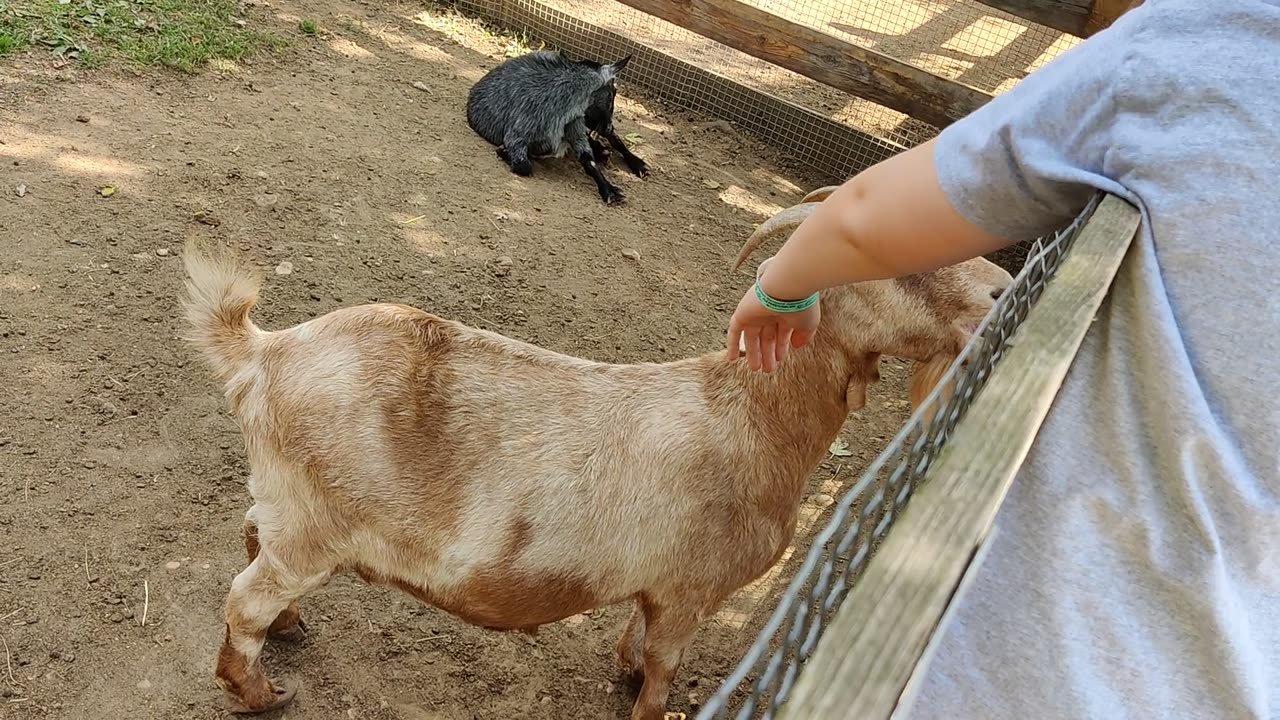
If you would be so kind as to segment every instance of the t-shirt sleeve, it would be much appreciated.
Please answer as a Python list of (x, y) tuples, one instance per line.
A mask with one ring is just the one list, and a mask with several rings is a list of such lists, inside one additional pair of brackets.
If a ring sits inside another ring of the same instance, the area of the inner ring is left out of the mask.
[(1098, 189), (1114, 193), (1122, 189), (1107, 177), (1107, 156), (1114, 144), (1115, 111), (1129, 38), (1141, 25), (1140, 8), (1119, 19), (1112, 27), (1076, 45), (969, 115), (945, 128), (937, 138), (934, 161), (940, 185), (954, 207), (967, 219), (988, 232), (1014, 242), (1032, 239), (1059, 229), (1081, 212)]

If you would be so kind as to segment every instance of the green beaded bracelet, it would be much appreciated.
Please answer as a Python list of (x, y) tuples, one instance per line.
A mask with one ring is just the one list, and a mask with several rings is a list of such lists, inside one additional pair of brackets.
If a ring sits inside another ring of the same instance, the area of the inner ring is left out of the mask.
[(780, 313), (792, 313), (804, 311), (816, 304), (820, 294), (816, 292), (804, 299), (792, 301), (777, 300), (767, 295), (757, 281), (755, 285), (755, 293), (756, 297), (763, 307), (773, 312)]

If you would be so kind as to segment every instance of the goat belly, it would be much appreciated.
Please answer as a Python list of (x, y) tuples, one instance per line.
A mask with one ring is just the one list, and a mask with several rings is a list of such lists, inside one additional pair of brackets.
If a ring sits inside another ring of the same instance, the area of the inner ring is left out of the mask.
[(530, 156), (538, 159), (561, 158), (565, 156), (569, 151), (569, 146), (561, 137), (560, 139), (541, 141), (535, 144), (530, 147)]
[(492, 630), (504, 631), (517, 630), (531, 634), (536, 632), (538, 627), (603, 605), (584, 579), (561, 573), (535, 574), (516, 570), (510, 567), (496, 567), (475, 572), (453, 587), (436, 590), (358, 564), (351, 569), (367, 582), (396, 588), (415, 597), (422, 602), (445, 611), (471, 624)]

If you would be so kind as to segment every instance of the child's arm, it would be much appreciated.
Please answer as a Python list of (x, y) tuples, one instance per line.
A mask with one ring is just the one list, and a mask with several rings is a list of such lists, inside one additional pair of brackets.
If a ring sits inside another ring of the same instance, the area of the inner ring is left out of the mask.
[[(1126, 192), (1116, 176), (1129, 169), (1106, 167), (1117, 139), (1111, 132), (1128, 77), (1144, 67), (1124, 62), (1130, 38), (1141, 26), (1142, 7), (1046, 64), (1014, 87), (941, 131), (937, 139), (904, 151), (848, 180), (801, 224), (761, 274), (760, 289), (774, 300), (801, 300), (825, 288), (851, 282), (900, 277), (949, 265), (1055, 230), (1081, 210), (1095, 191)], [(819, 324), (818, 305), (796, 312), (773, 312), (760, 305), (753, 288), (744, 295), (729, 324), (727, 355), (735, 360), (743, 343), (749, 368), (771, 371), (792, 348), (806, 344)]]
[(798, 299), (827, 288), (848, 283), (889, 278), (929, 271), (992, 252), (1015, 241), (993, 235), (969, 222), (955, 210), (939, 185), (934, 158), (935, 141), (931, 140), (896, 155), (854, 176), (833, 193), (798, 227), (761, 274), (761, 288), (774, 299)]
[[(939, 185), (934, 158), (935, 143), (931, 140), (891, 157), (848, 180), (803, 221), (762, 271), (758, 284), (767, 295), (778, 300), (799, 300), (827, 288), (853, 282), (897, 277), (929, 271), (987, 253), (1012, 243), (970, 223), (955, 210)], [(731, 319), (727, 340), (728, 357), (737, 360), (741, 341), (750, 369), (771, 372), (793, 347), (802, 347), (813, 335), (821, 316), (817, 305), (797, 313), (776, 314), (760, 305), (752, 290), (747, 292)]]

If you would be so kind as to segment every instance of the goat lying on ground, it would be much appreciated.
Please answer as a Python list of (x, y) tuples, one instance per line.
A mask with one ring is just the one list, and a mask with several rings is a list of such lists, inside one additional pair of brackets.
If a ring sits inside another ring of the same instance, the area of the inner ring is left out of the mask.
[(467, 122), (474, 131), (497, 148), (497, 154), (517, 175), (532, 175), (531, 158), (561, 157), (571, 151), (588, 175), (594, 180), (601, 198), (609, 205), (624, 201), (623, 192), (607, 180), (597, 164), (608, 161), (609, 152), (592, 134), (598, 135), (620, 153), (630, 172), (642, 178), (648, 174), (647, 164), (632, 152), (616, 133), (613, 123), (616, 92), (615, 80), (632, 58), (630, 54), (617, 62), (602, 64), (588, 60), (571, 61), (559, 52), (537, 51), (509, 59), (488, 72), (469, 91), (466, 107)]
[[(978, 260), (907, 279), (851, 285), (823, 293), (823, 321), (810, 345), (797, 349), (773, 375), (755, 373), (719, 352), (663, 364), (611, 365), (570, 357), (403, 306), (384, 304), (345, 308), (283, 331), (263, 332), (247, 317), (259, 294), (254, 275), (189, 246), (185, 254), (191, 336), (220, 379), (243, 434), (252, 471), (247, 485), (254, 502), (244, 520), (249, 566), (232, 581), (225, 607), (225, 638), (217, 656), (216, 678), (234, 712), (259, 712), (287, 705), (295, 692), (271, 683), (258, 660), (265, 638), (301, 634), (298, 600), (343, 570), (402, 590), (480, 627), (529, 631), (586, 610), (632, 599), (636, 607), (615, 648), (621, 667), (644, 679), (631, 719), (660, 720), (681, 656), (698, 626), (728, 596), (772, 567), (792, 539), (805, 482), (852, 410), (861, 409), (882, 353), (919, 360), (958, 352), (1010, 277), (988, 261)], [(766, 222), (747, 245), (794, 228), (803, 210)]]

